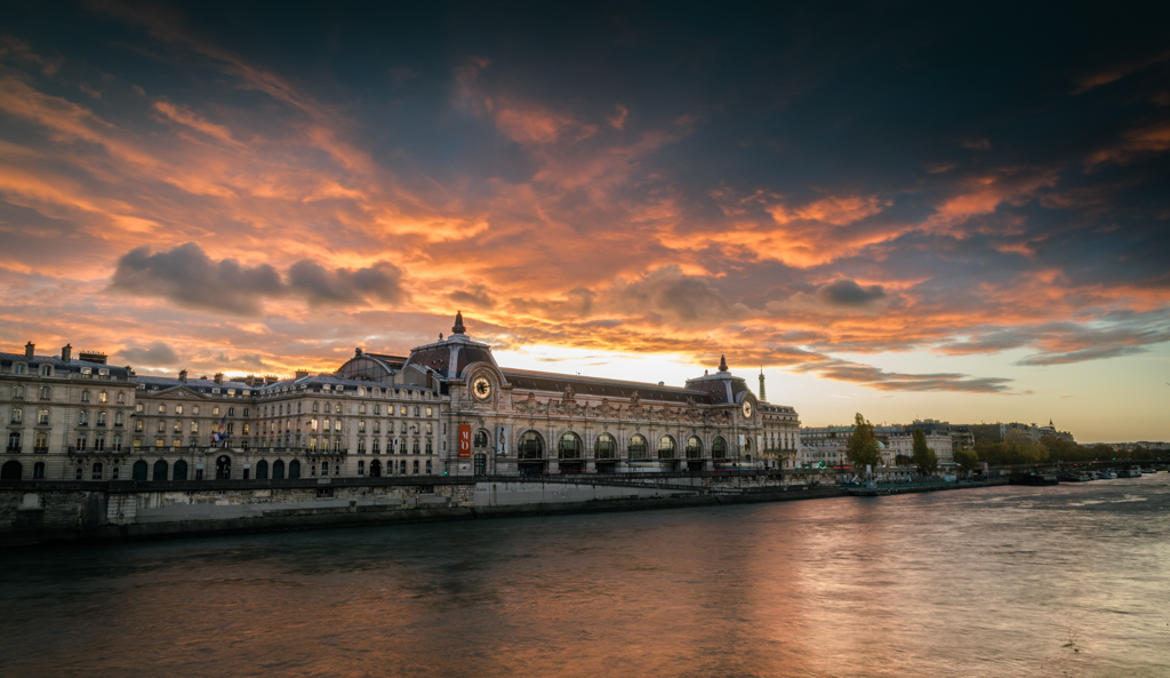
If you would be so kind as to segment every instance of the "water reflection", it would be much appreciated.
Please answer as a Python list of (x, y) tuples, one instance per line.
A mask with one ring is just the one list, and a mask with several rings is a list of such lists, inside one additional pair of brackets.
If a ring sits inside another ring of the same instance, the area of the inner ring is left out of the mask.
[(686, 676), (1155, 675), (1170, 672), (1163, 646), (1170, 619), (1170, 524), (1170, 475), (1046, 488), (1001, 488), (897, 497), (840, 499), (681, 510), (366, 528), (9, 553), (2, 555), (0, 668), (5, 675), (279, 674), (298, 675), (682, 675)]

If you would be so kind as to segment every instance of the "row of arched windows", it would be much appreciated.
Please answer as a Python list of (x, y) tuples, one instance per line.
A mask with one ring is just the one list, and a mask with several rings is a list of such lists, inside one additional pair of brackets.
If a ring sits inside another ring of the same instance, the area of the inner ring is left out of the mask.
[[(545, 457), (545, 447), (543, 438), (539, 432), (530, 429), (520, 436), (517, 449), (518, 459), (541, 459)], [(583, 459), (584, 446), (579, 435), (569, 430), (561, 436), (557, 445), (556, 454), (559, 459)], [(601, 433), (594, 441), (594, 459), (613, 459), (617, 457), (617, 441), (611, 433)], [(651, 448), (645, 436), (636, 433), (630, 437), (626, 449), (629, 460), (651, 460)], [(674, 436), (664, 435), (658, 439), (653, 458), (665, 460), (678, 458), (678, 449)], [(704, 457), (703, 441), (697, 436), (693, 435), (688, 438), (683, 451), (687, 459), (695, 459)], [(727, 458), (727, 442), (722, 436), (716, 436), (711, 443), (711, 457), (715, 459)], [(480, 431), (476, 436), (475, 446), (486, 446), (487, 431)]]

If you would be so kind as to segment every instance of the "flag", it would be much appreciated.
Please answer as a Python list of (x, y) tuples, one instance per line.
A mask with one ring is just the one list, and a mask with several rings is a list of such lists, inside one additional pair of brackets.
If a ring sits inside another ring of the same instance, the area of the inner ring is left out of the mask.
[(222, 441), (226, 441), (230, 436), (230, 434), (226, 432), (226, 414), (224, 414), (219, 423), (217, 430), (212, 433), (212, 443), (218, 443)]

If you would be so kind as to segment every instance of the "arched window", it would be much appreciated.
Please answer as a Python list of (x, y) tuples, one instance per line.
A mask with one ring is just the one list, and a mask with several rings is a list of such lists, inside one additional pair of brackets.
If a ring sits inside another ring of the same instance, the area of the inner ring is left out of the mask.
[(153, 469), (152, 480), (159, 481), (163, 481), (167, 480), (168, 466), (167, 462), (163, 460), (159, 460), (154, 463)]
[(417, 438), (412, 441), (412, 453), (416, 455), (420, 454), (420, 442)]
[(427, 459), (425, 463), (425, 474), (430, 475), (433, 473), (432, 460)]
[(686, 449), (686, 454), (687, 458), (700, 458), (702, 455), (702, 441), (696, 436), (690, 436), (687, 442)]
[(186, 461), (182, 460), (178, 460), (173, 464), (172, 478), (173, 480), (180, 481), (187, 480), (188, 466)]
[(370, 469), (370, 477), (380, 477), (382, 474), (382, 466), (380, 460), (375, 460), (371, 462)]
[(7, 452), (14, 452), (18, 453), (22, 451), (21, 436), (21, 432), (17, 431), (10, 431), (7, 448)]
[(329, 469), (329, 465), (327, 461), (321, 461), (321, 475), (324, 476), (328, 475)]
[(474, 447), (480, 448), (487, 447), (489, 439), (488, 432), (485, 430), (481, 429), (476, 432), (473, 442)]
[(288, 477), (291, 479), (296, 479), (300, 478), (301, 472), (300, 464), (299, 460), (294, 459), (289, 463), (288, 468)]
[(616, 442), (613, 436), (608, 433), (602, 433), (596, 438), (594, 451), (596, 459), (610, 459), (614, 458), (616, 450)]
[(647, 455), (648, 447), (646, 439), (640, 434), (634, 434), (630, 439), (628, 445), (628, 454), (630, 460), (643, 460), (647, 459)]
[(221, 455), (216, 460), (216, 479), (231, 479), (231, 458), (226, 455)]
[(558, 457), (561, 459), (577, 459), (581, 458), (582, 443), (580, 437), (575, 433), (570, 431), (563, 434), (560, 439), (558, 446)]
[(285, 465), (283, 461), (278, 459), (272, 464), (272, 478), (275, 480), (280, 480), (284, 479), (285, 471)]
[(362, 459), (357, 462), (357, 473), (359, 476), (364, 475), (365, 471), (365, 463)]
[(675, 458), (676, 444), (674, 438), (668, 435), (665, 435), (660, 438), (658, 445), (657, 454), (658, 459), (671, 459)]
[(45, 466), (44, 462), (37, 462), (34, 464), (33, 475), (33, 479), (44, 479), (45, 473)]
[[(103, 473), (103, 465), (99, 462), (94, 462), (91, 468), (91, 480), (101, 480)], [(145, 462), (141, 462), (145, 468)], [(144, 474), (145, 477), (145, 471)]]
[(269, 473), (269, 466), (267, 460), (261, 460), (257, 463), (256, 470), (256, 479), (260, 480), (264, 480), (268, 479)]
[(143, 460), (137, 460), (132, 467), (132, 479), (136, 481), (143, 481), (147, 480), (148, 463)]
[(721, 436), (717, 436), (713, 441), (711, 450), (713, 459), (722, 459), (726, 458), (726, 440)]
[(529, 430), (521, 435), (517, 449), (518, 459), (539, 459), (543, 458), (543, 440), (539, 433), (533, 430)]

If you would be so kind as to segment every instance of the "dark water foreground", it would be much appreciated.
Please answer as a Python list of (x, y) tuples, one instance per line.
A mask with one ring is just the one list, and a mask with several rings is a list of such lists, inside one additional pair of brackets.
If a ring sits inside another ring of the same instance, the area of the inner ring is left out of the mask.
[(1006, 487), (874, 498), (843, 498), (645, 512), (526, 518), (197, 539), (177, 542), (23, 550), (0, 555), (0, 675), (132, 675), (755, 676), (1170, 676), (1170, 473), (1151, 476), (1042, 488)]

